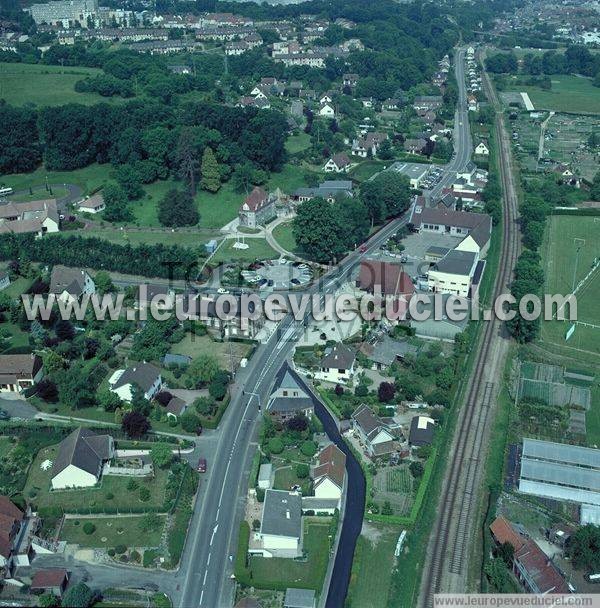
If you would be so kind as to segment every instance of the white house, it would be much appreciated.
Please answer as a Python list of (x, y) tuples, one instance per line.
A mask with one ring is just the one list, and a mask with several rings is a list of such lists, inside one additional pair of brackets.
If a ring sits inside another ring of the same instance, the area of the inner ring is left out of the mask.
[(43, 363), (40, 356), (33, 354), (8, 354), (4, 355), (0, 355), (0, 392), (19, 392), (32, 386), (41, 380), (43, 376)]
[(299, 494), (280, 490), (266, 489), (259, 536), (262, 543), (262, 556), (267, 557), (273, 557), (296, 558), (302, 554), (302, 535), (303, 531), (302, 516), (302, 500)]
[(394, 452), (394, 437), (387, 427), (379, 417), (375, 415), (369, 407), (363, 404), (352, 414), (352, 424), (354, 430), (363, 444), (367, 453), (371, 458)]
[(356, 355), (355, 351), (343, 344), (339, 343), (334, 346), (325, 356), (321, 361), (319, 370), (314, 373), (316, 379), (337, 384), (352, 384), (354, 376), (354, 367)]
[(56, 295), (58, 299), (64, 302), (75, 301), (85, 294), (91, 294), (95, 293), (95, 284), (91, 277), (84, 269), (72, 268), (60, 265), (55, 265), (52, 270), (50, 280), (49, 293)]
[(480, 141), (482, 142), (479, 142), (474, 151), (474, 155), (488, 156), (490, 152), (488, 146), (484, 143), (486, 142)]
[(327, 173), (343, 173), (347, 172), (350, 166), (350, 160), (347, 154), (343, 153), (339, 153), (332, 156), (326, 163), (323, 167), (323, 171)]
[(96, 214), (104, 211), (106, 207), (104, 199), (102, 194), (95, 194), (79, 203), (79, 210), (85, 213)]
[[(470, 251), (468, 246), (463, 249), (455, 249), (450, 251), (429, 270), (428, 275), (428, 286), (429, 290), (437, 293), (455, 295), (460, 296), (465, 298), (469, 297), (473, 278), (479, 261), (479, 256), (477, 251)], [(476, 243), (470, 236), (470, 242)]]
[(67, 436), (59, 445), (57, 458), (53, 461), (51, 484), (53, 489), (60, 489), (90, 487), (97, 484), (101, 476), (104, 463), (113, 458), (115, 452), (113, 438), (109, 435), (98, 435), (88, 429), (80, 427)]
[(321, 105), (318, 112), (320, 116), (328, 118), (334, 118), (335, 116), (335, 111), (333, 105), (330, 103), (326, 103)]
[(124, 401), (130, 403), (133, 398), (134, 386), (142, 391), (145, 398), (150, 400), (162, 389), (162, 379), (160, 370), (153, 365), (148, 363), (137, 363), (132, 366), (123, 370), (118, 370), (113, 373), (109, 380), (109, 386), (111, 391), (119, 396)]
[(314, 496), (318, 499), (333, 500), (337, 500), (337, 508), (339, 508), (343, 491), (345, 472), (346, 456), (335, 444), (331, 444), (323, 449), (319, 455), (319, 464), (314, 468), (312, 476), (313, 480)]

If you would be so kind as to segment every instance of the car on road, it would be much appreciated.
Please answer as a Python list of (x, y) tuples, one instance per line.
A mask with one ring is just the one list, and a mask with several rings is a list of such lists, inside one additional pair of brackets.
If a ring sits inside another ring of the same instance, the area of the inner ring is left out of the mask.
[(197, 469), (199, 473), (205, 473), (207, 470), (207, 462), (205, 458), (200, 458), (199, 462), (198, 463)]
[(228, 294), (229, 292), (230, 291), (222, 287), (221, 287), (217, 289), (217, 293), (222, 294)]
[(5, 410), (1, 409), (0, 410), (0, 420), (9, 420), (10, 418), (10, 416)]
[(367, 246), (365, 245), (361, 245), (359, 249), (360, 254), (361, 253), (365, 253), (367, 250)]

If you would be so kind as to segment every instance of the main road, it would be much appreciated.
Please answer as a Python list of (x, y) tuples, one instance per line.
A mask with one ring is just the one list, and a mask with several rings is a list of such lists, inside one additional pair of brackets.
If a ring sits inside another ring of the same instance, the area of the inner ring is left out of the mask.
[[(265, 405), (276, 372), (292, 351), (294, 344), (304, 330), (304, 323), (287, 315), (267, 343), (259, 346), (247, 367), (239, 370), (231, 402), (221, 424), (221, 439), (213, 454), (207, 454), (210, 471), (203, 500), (193, 514), (179, 574), (177, 587), (173, 595), (175, 604), (184, 608), (199, 607), (214, 608), (231, 605), (233, 586), (230, 581), (239, 525), (243, 515), (249, 469), (254, 450), (261, 410)], [(458, 49), (456, 55), (455, 70), (459, 91), (459, 97), (455, 120), (454, 138), (455, 152), (441, 180), (432, 192), (432, 196), (437, 196), (443, 188), (451, 184), (456, 174), (469, 162), (472, 146), (469, 132), (464, 73), (464, 49)], [(367, 241), (365, 252), (354, 251), (327, 273), (308, 293), (331, 293), (348, 278), (363, 257), (376, 250), (409, 219), (406, 215), (391, 221)], [(329, 598), (327, 606), (343, 606), (345, 597)]]

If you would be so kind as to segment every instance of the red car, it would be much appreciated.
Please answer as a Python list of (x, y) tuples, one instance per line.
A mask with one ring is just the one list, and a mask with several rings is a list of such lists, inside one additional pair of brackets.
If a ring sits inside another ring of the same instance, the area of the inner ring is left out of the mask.
[(199, 473), (205, 473), (207, 470), (207, 462), (205, 458), (201, 458), (198, 463), (197, 469)]
[(365, 253), (367, 250), (367, 246), (365, 245), (361, 245), (359, 249), (360, 253)]

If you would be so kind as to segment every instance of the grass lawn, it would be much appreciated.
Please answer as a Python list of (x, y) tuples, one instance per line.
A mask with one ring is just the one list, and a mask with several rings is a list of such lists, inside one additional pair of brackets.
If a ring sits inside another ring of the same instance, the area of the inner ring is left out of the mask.
[(48, 171), (42, 166), (35, 171), (30, 173), (20, 174), (12, 174), (0, 176), (0, 185), (4, 185), (18, 190), (36, 186), (44, 186), (47, 175), (49, 184), (72, 184), (80, 186), (86, 194), (99, 188), (109, 181), (109, 173), (111, 170), (111, 165), (107, 164), (101, 165), (95, 163), (90, 166), (72, 171)]
[(307, 558), (305, 562), (282, 558), (265, 558), (257, 556), (249, 556), (249, 566), (252, 573), (252, 582), (258, 587), (267, 589), (272, 588), (291, 587), (313, 589), (320, 592), (328, 562), (329, 554), (329, 518), (319, 518), (318, 522), (310, 518), (305, 518), (303, 547), (307, 554)]
[(371, 608), (383, 608), (387, 606), (391, 575), (395, 562), (394, 553), (400, 530), (394, 527), (370, 523), (363, 526), (368, 530), (368, 536), (361, 534), (358, 540), (354, 558), (348, 595), (351, 607), (367, 606)]
[(309, 486), (310, 483), (307, 478), (299, 478), (296, 473), (295, 465), (291, 465), (276, 469), (275, 473), (273, 488), (280, 490), (290, 490), (295, 485), (303, 487), (303, 495), (305, 495), (304, 486)]
[(230, 369), (230, 354), (236, 364), (243, 358), (247, 356), (252, 347), (248, 344), (236, 342), (215, 342), (208, 336), (200, 336), (188, 333), (183, 340), (173, 346), (170, 352), (176, 354), (186, 355), (195, 358), (202, 354), (210, 355), (216, 357), (221, 368)]
[(235, 238), (229, 238), (223, 243), (211, 259), (211, 262), (218, 263), (233, 261), (237, 260), (250, 262), (256, 260), (276, 259), (280, 255), (273, 249), (270, 246), (264, 238), (248, 238), (245, 242), (249, 247), (246, 249), (237, 249), (233, 247), (236, 242)]
[(224, 183), (217, 193), (211, 193), (201, 190), (197, 192), (196, 199), (200, 216), (199, 226), (206, 228), (220, 228), (222, 227), (237, 217), (238, 211), (246, 194), (236, 192), (230, 183)]
[(595, 447), (600, 447), (600, 386), (596, 385), (591, 388), (591, 395), (592, 401), (590, 410), (586, 412), (586, 437), (588, 445)]
[[(142, 530), (141, 526), (144, 516), (128, 517), (104, 517), (77, 519), (66, 519), (61, 532), (61, 540), (88, 548), (104, 547), (109, 548), (121, 544), (129, 548), (136, 547), (157, 547), (160, 543), (165, 521), (165, 516), (159, 514), (160, 523), (156, 530), (146, 531)], [(95, 532), (89, 535), (82, 530), (86, 522), (92, 523), (96, 528)]]
[(26, 202), (34, 200), (38, 200), (46, 198), (52, 198), (59, 199), (63, 198), (68, 195), (67, 189), (63, 187), (56, 187), (52, 189), (52, 193), (41, 190), (33, 191), (33, 194), (28, 193), (17, 195), (11, 196), (8, 200), (15, 202)]
[(90, 229), (76, 232), (79, 236), (101, 238), (116, 244), (129, 244), (134, 245), (147, 244), (151, 245), (158, 244), (170, 245), (175, 244), (185, 247), (196, 248), (202, 246), (213, 235), (201, 233), (200, 234), (183, 232), (169, 233), (165, 233), (146, 231), (127, 231), (116, 229)]
[(292, 222), (286, 222), (278, 225), (273, 231), (273, 235), (281, 247), (291, 252), (296, 252), (297, 245), (293, 234), (292, 227)]
[(8, 455), (13, 449), (16, 444), (11, 441), (10, 437), (6, 436), (0, 436), (0, 458), (4, 458), (8, 456)]
[(5, 294), (12, 298), (18, 298), (20, 295), (28, 290), (32, 283), (33, 282), (29, 279), (21, 277), (11, 282), (9, 286), (1, 292)]
[(543, 109), (589, 114), (600, 114), (600, 94), (598, 88), (593, 86), (591, 79), (568, 75), (551, 75), (552, 90), (546, 90), (533, 86), (517, 85), (519, 92), (527, 92), (536, 110)]
[(145, 486), (150, 492), (150, 499), (146, 502), (142, 502), (139, 497), (139, 489), (132, 491), (128, 490), (127, 486), (130, 480), (126, 477), (106, 476), (102, 478), (100, 486), (86, 489), (54, 491), (50, 491), (51, 469), (44, 471), (40, 465), (46, 460), (55, 461), (58, 451), (57, 446), (51, 446), (40, 451), (32, 463), (23, 494), (38, 508), (53, 506), (62, 508), (67, 512), (74, 509), (84, 509), (88, 507), (92, 509), (119, 509), (127, 513), (129, 509), (161, 508), (164, 502), (168, 471), (157, 469), (154, 478), (140, 479), (138, 483), (140, 488)]
[(290, 164), (286, 164), (283, 168), (281, 172), (271, 174), (267, 187), (269, 191), (273, 191), (277, 188), (280, 188), (284, 193), (289, 194), (299, 188), (307, 185), (304, 176), (305, 171), (300, 169), (300, 167)]
[[(550, 216), (548, 222), (542, 249), (543, 264), (546, 278), (545, 293), (552, 294), (568, 294), (574, 285), (586, 277), (599, 253), (600, 231), (600, 219), (592, 217)], [(590, 363), (589, 354), (600, 355), (600, 329), (578, 325), (569, 341), (565, 343), (565, 334), (570, 323), (563, 321), (544, 321), (542, 325), (542, 340), (567, 349), (570, 355), (581, 358), (583, 363)], [(600, 310), (597, 303), (600, 296), (600, 272), (598, 268), (577, 293), (578, 311), (578, 321), (600, 325)]]
[(286, 141), (285, 145), (286, 149), (289, 154), (294, 154), (305, 150), (309, 148), (311, 144), (311, 139), (310, 135), (303, 132), (298, 133), (300, 134), (290, 136)]
[(359, 164), (350, 171), (350, 176), (357, 181), (361, 182), (366, 180), (376, 173), (382, 170), (386, 164), (385, 162), (374, 160), (366, 160)]
[(29, 336), (28, 332), (24, 332), (18, 325), (11, 323), (0, 323), (0, 330), (4, 330), (8, 332), (9, 336), (6, 343), (6, 349), (18, 348), (29, 345)]
[(100, 69), (79, 67), (65, 67), (34, 64), (12, 63), (0, 63), (0, 98), (5, 99), (7, 103), (18, 106), (28, 104), (39, 106), (52, 106), (61, 105), (72, 102), (89, 105), (100, 102), (113, 103), (122, 99), (117, 97), (105, 98), (95, 93), (79, 93), (75, 91), (74, 86), (76, 82), (90, 75), (96, 75), (102, 73)]

